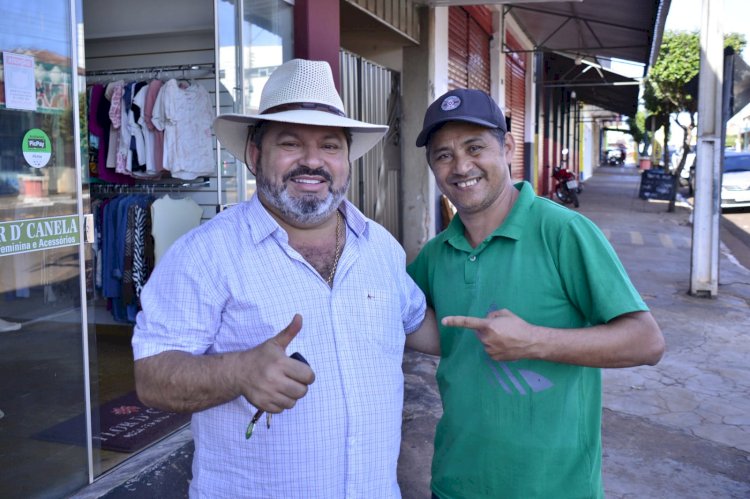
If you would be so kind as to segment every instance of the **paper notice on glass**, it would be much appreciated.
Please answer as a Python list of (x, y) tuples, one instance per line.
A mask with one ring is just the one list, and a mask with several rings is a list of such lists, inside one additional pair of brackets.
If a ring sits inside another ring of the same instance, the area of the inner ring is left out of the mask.
[(5, 104), (6, 109), (37, 110), (36, 89), (34, 71), (35, 65), (33, 56), (11, 53), (13, 52), (3, 52)]

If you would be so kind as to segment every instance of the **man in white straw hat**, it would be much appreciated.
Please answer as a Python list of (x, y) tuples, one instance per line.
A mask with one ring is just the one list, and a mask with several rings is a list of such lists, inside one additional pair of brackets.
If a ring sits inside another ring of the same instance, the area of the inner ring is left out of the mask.
[(368, 152), (383, 136), (388, 128), (347, 118), (328, 63), (295, 59), (282, 65), (271, 75), (262, 92), (258, 115), (223, 115), (213, 123), (219, 143), (247, 164), (256, 177), (257, 191), (250, 201), (230, 208), (181, 238), (165, 254), (143, 290), (133, 341), (137, 391), (144, 403), (170, 411), (191, 412), (195, 449), (191, 497), (274, 497), (279, 498), (400, 497), (395, 471), (399, 452), (403, 395), (402, 357), (404, 345), (437, 353), (434, 318), (426, 312), (424, 296), (405, 272), (405, 252), (384, 228), (368, 219), (344, 198), (350, 179), (350, 162)]

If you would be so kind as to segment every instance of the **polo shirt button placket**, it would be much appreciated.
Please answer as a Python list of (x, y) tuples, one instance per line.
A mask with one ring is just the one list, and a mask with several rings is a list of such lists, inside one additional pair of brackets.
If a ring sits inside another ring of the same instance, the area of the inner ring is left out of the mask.
[(474, 263), (478, 260), (476, 255), (472, 254), (468, 258), (465, 265), (464, 272), (464, 279), (466, 284), (472, 285), (475, 283), (478, 269), (478, 265)]

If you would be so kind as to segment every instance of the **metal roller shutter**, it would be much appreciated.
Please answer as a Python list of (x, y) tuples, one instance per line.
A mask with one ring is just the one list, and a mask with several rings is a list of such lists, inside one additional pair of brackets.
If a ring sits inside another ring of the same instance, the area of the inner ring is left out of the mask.
[(468, 17), (466, 13), (462, 8), (452, 7), (449, 10), (449, 50), (448, 73), (448, 85), (450, 90), (457, 88), (466, 88), (468, 84), (468, 73), (467, 69), (468, 53), (467, 43), (468, 35)]
[[(449, 89), (462, 88), (475, 88), (490, 93), (490, 44), (491, 14), (489, 10), (483, 7), (466, 8), (458, 7), (449, 7), (449, 52), (448, 83)], [(488, 19), (490, 24), (488, 29)]]
[[(526, 77), (526, 63), (522, 52), (508, 52), (506, 56), (505, 78), (506, 82), (505, 89), (505, 113), (510, 125), (510, 132), (514, 138), (516, 147), (511, 164), (511, 175), (514, 180), (524, 180), (524, 137), (526, 97), (525, 93), (526, 87), (525, 83)], [(512, 36), (506, 35), (507, 43), (510, 50), (521, 50)]]

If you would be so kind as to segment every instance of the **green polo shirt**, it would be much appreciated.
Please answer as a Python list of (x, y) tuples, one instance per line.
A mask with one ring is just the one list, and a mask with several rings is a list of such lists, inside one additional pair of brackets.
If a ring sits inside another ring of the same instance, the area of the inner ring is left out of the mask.
[[(442, 357), (436, 374), (445, 413), (437, 426), (432, 473), (432, 491), (441, 498), (527, 498), (604, 497), (601, 476), (601, 375), (599, 369), (535, 360), (500, 362), (490, 359), (472, 330), (440, 327)], [(529, 183), (518, 183), (519, 196), (505, 222), (476, 248), (472, 248), (464, 236), (464, 226), (457, 215), (446, 230), (427, 243), (408, 270), (440, 318), (449, 315), (485, 316), (493, 310), (508, 309), (531, 324), (561, 328), (574, 328), (605, 323), (621, 314), (648, 309), (631, 282), (609, 242), (590, 220), (545, 198), (537, 197)]]

